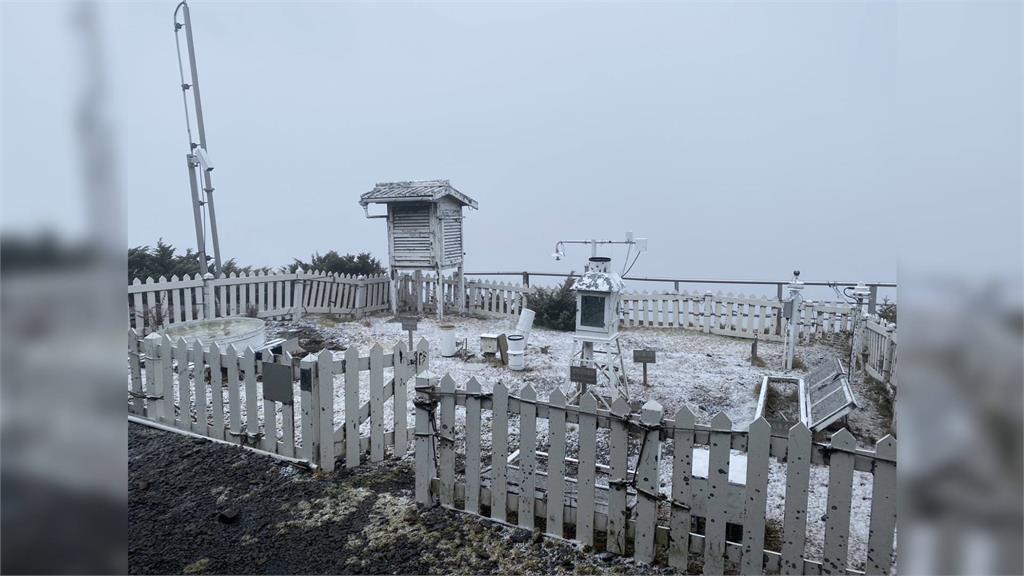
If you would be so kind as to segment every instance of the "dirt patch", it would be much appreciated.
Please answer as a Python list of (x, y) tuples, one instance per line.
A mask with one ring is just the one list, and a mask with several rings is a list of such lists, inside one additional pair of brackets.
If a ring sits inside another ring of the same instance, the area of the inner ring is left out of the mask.
[(671, 573), (667, 567), (637, 565), (628, 558), (597, 556), (568, 543), (535, 536), (524, 531), (437, 507), (419, 510), (413, 502), (414, 477), (411, 460), (395, 460), (325, 475), (233, 447), (131, 424), (129, 430), (129, 569), (131, 573), (167, 573), (456, 574)]

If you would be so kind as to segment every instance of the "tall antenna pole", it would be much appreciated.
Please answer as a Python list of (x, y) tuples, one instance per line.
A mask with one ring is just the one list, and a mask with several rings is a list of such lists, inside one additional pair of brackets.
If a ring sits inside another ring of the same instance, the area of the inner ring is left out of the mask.
[[(186, 82), (181, 61), (180, 43), (178, 45), (179, 71), (181, 78), (186, 117), (186, 121), (190, 144), (190, 151), (187, 158), (193, 202), (193, 208), (197, 237), (197, 248), (199, 252), (201, 273), (205, 274), (207, 270), (205, 244), (206, 235), (202, 217), (204, 212), (210, 224), (210, 231), (214, 253), (215, 272), (221, 273), (221, 258), (213, 195), (212, 172), (214, 167), (209, 160), (195, 54), (194, 41), (189, 9), (187, 2), (183, 1), (176, 7), (174, 16), (176, 41), (178, 32), (184, 27), (189, 65), (190, 82)], [(198, 144), (192, 140), (191, 122), (188, 112), (188, 101), (186, 93), (192, 91), (199, 140)], [(201, 169), (204, 201), (198, 191), (196, 169)], [(182, 12), (184, 22), (179, 23), (177, 17), (179, 11)]]

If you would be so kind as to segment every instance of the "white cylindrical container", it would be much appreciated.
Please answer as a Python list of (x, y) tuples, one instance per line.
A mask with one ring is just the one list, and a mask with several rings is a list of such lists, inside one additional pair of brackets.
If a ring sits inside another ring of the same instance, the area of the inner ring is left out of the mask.
[(512, 352), (511, 349), (508, 353), (508, 366), (510, 370), (520, 371), (525, 369), (525, 353), (521, 352)]
[(440, 349), (441, 356), (446, 357), (451, 357), (456, 355), (457, 350), (456, 341), (455, 326), (448, 324), (438, 326), (441, 330)]
[(525, 337), (521, 334), (511, 334), (507, 336), (508, 350), (509, 354), (517, 353), (521, 354), (525, 352), (526, 346), (526, 342)]
[(532, 329), (532, 325), (534, 321), (535, 311), (525, 308), (521, 312), (518, 321), (515, 332), (528, 337)]

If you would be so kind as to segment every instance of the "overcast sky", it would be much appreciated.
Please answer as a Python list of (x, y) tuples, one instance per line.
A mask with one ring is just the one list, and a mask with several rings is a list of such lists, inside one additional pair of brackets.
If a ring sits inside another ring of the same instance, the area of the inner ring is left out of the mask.
[[(593, 237), (621, 239), (628, 229), (649, 239), (650, 252), (639, 260), (633, 275), (783, 279), (794, 267), (815, 280), (895, 280), (904, 249), (924, 247), (938, 264), (1021, 269), (1021, 10), (1019, 4), (942, 3), (655, 3), (412, 3), (196, 2), (191, 4), (223, 255), (244, 264), (280, 265), (316, 251), (369, 252), (387, 259), (384, 221), (366, 219), (356, 201), (378, 181), (445, 178), (481, 204), (464, 222), (468, 270), (577, 270), (587, 253), (579, 247), (560, 263), (549, 258), (556, 240)], [(126, 199), (126, 245), (154, 244), (159, 236), (183, 249), (196, 245), (185, 164), (187, 142), (172, 28), (173, 2), (102, 3), (100, 10), (116, 155), (108, 160)], [(69, 135), (84, 73), (79, 40), (70, 30), (68, 3), (6, 3), (3, 8), (3, 227), (28, 231), (48, 222), (72, 233), (81, 225), (79, 152)]]

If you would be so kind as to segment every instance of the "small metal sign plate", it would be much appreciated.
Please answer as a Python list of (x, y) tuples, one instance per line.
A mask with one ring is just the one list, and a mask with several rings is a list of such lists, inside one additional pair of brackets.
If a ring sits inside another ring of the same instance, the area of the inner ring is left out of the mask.
[(402, 330), (407, 331), (413, 331), (417, 330), (418, 321), (418, 317), (401, 317), (400, 319)]
[(262, 366), (263, 368), (263, 395), (265, 400), (290, 404), (294, 404), (294, 396), (292, 384), (292, 370), (291, 366), (268, 362), (264, 362)]
[(656, 363), (656, 351), (652, 349), (633, 350), (633, 361), (636, 363)]
[(591, 367), (575, 366), (570, 366), (570, 381), (583, 384), (593, 385), (597, 385), (597, 370)]

